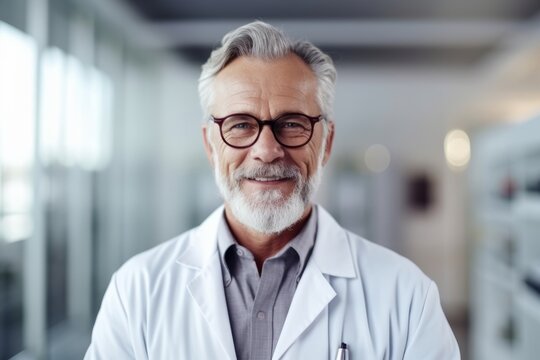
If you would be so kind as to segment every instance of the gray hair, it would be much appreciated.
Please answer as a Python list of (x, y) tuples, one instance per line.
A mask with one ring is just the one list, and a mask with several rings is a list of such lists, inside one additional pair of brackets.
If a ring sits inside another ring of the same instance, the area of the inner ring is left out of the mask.
[(255, 21), (227, 33), (222, 39), (221, 46), (213, 50), (207, 62), (203, 65), (198, 87), (201, 104), (205, 118), (209, 117), (213, 99), (213, 92), (212, 83), (217, 74), (234, 59), (243, 56), (250, 56), (266, 60), (277, 59), (292, 54), (299, 56), (313, 71), (318, 81), (318, 103), (324, 117), (328, 117), (332, 115), (335, 86), (337, 73), (331, 58), (311, 43), (306, 41), (292, 41), (283, 32), (268, 24), (260, 21)]

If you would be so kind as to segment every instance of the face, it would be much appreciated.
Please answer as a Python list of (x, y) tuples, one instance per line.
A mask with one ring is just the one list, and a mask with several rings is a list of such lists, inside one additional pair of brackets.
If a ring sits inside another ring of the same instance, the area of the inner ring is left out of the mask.
[[(333, 124), (328, 122), (328, 136), (323, 140), (323, 126), (321, 121), (314, 126), (312, 139), (305, 146), (293, 149), (284, 147), (277, 142), (269, 126), (264, 127), (257, 142), (249, 148), (243, 149), (232, 148), (224, 143), (220, 136), (218, 124), (209, 123), (203, 130), (207, 154), (215, 169), (217, 182), (225, 199), (225, 203), (239, 221), (261, 232), (275, 233), (283, 230), (298, 221), (308, 206), (310, 198), (318, 184), (320, 177), (320, 169), (326, 162), (330, 154), (333, 135)], [(310, 68), (294, 54), (280, 59), (268, 61), (247, 57), (237, 58), (223, 69), (214, 80), (214, 96), (211, 114), (215, 117), (223, 117), (235, 113), (246, 113), (265, 120), (275, 118), (285, 113), (297, 112), (312, 116), (320, 115), (321, 111), (317, 101), (317, 80)]]

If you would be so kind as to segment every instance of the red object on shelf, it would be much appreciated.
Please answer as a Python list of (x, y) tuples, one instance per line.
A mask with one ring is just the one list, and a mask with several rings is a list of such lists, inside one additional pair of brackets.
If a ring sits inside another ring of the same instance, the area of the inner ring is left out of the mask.
[(508, 177), (504, 179), (501, 190), (501, 196), (504, 198), (509, 200), (513, 198), (515, 194), (516, 188), (516, 184), (513, 178), (509, 177)]

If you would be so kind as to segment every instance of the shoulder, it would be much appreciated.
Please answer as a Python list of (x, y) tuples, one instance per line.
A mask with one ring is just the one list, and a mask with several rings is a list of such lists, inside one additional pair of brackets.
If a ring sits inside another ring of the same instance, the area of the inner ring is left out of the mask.
[(380, 319), (392, 318), (395, 326), (391, 328), (400, 334), (400, 338), (406, 338), (417, 331), (424, 313), (434, 314), (432, 321), (446, 322), (440, 307), (440, 301), (436, 284), (413, 262), (391, 250), (362, 238), (350, 232), (347, 232), (358, 276), (350, 281), (352, 286), (364, 300), (371, 313), (371, 319), (376, 322)]
[(177, 259), (183, 255), (192, 246), (197, 228), (194, 228), (152, 248), (136, 255), (127, 260), (115, 273), (116, 281), (119, 286), (132, 287), (135, 283), (139, 285), (148, 285), (155, 284), (157, 279), (172, 273), (181, 268), (177, 263)]
[[(320, 248), (324, 250), (324, 256), (320, 256), (326, 268), (338, 267), (344, 265), (334, 265), (329, 263), (339, 261), (343, 264), (349, 261), (354, 269), (353, 278), (361, 281), (366, 290), (380, 295), (394, 293), (392, 294), (407, 292), (418, 292), (426, 295), (432, 282), (412, 261), (393, 251), (361, 237), (341, 227), (332, 216), (319, 206), (319, 234), (318, 239)], [(329, 260), (330, 254), (334, 254), (333, 259)]]
[(178, 274), (178, 268), (187, 269), (202, 268), (206, 262), (210, 260), (217, 249), (217, 239), (216, 235), (218, 224), (223, 215), (223, 207), (219, 207), (205, 220), (198, 226), (187, 231), (172, 239), (130, 258), (117, 272), (117, 276), (128, 277), (142, 277), (155, 278), (169, 273)]
[[(389, 316), (395, 318), (400, 327), (405, 328), (419, 321), (422, 312), (430, 293), (437, 292), (437, 286), (417, 265), (403, 256), (391, 250), (369, 241), (357, 235), (347, 231), (350, 246), (357, 273), (357, 277), (351, 281), (357, 284), (367, 303), (377, 304), (376, 308), (370, 309), (379, 316)], [(439, 307), (438, 294), (436, 301)]]
[(431, 281), (415, 263), (405, 257), (389, 249), (361, 237), (346, 230), (348, 236), (352, 254), (356, 261), (357, 268), (361, 276), (367, 276), (375, 278), (377, 280), (387, 280), (394, 279), (407, 284), (413, 284), (430, 286)]

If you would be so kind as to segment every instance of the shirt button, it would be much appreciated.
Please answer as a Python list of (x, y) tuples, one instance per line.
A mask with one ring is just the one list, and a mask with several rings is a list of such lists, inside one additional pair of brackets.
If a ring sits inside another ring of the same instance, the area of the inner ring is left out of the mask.
[(265, 318), (265, 313), (263, 311), (259, 311), (257, 314), (257, 318), (260, 320), (264, 320)]
[(240, 249), (236, 249), (238, 250), (236, 252), (238, 256), (243, 256), (244, 252)]

